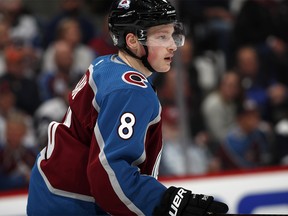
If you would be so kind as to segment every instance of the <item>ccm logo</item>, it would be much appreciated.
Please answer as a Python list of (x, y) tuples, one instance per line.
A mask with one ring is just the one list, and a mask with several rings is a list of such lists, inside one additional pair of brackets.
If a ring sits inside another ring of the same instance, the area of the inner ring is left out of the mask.
[(181, 190), (180, 188), (173, 200), (172, 204), (171, 205), (171, 209), (173, 209), (169, 211), (169, 215), (174, 216), (176, 216), (178, 212), (178, 209), (183, 199), (183, 194), (187, 193), (187, 191), (181, 188)]

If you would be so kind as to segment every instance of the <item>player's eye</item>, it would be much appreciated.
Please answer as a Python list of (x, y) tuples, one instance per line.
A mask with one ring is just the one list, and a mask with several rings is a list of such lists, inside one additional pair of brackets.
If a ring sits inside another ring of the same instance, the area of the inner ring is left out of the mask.
[(159, 39), (163, 41), (165, 41), (169, 39), (168, 35), (159, 35), (158, 38)]

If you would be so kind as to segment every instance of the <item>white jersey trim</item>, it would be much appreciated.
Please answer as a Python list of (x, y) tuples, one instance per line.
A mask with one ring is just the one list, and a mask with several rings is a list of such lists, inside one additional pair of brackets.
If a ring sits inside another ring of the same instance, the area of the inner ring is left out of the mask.
[[(94, 97), (92, 103), (92, 104), (98, 113), (99, 113), (100, 109), (100, 108), (97, 102), (96, 101), (96, 96), (98, 89), (95, 82), (94, 83), (93, 74), (93, 70), (94, 66), (91, 64), (89, 67), (89, 84), (94, 93)], [(95, 66), (101, 63), (103, 61), (99, 61)]]
[[(89, 202), (94, 202), (95, 204), (95, 200), (94, 197), (89, 196), (81, 194), (74, 193), (58, 189), (54, 188), (50, 183), (48, 179), (42, 170), (40, 165), (41, 163), (41, 161), (45, 160), (45, 154), (47, 146), (40, 152), (40, 155), (37, 161), (37, 166), (40, 173), (47, 187), (50, 192), (57, 195), (74, 199), (76, 199)], [(54, 136), (55, 138), (55, 132), (57, 128), (60, 123), (52, 122), (49, 126), (53, 125), (52, 136), (52, 140), (50, 137), (49, 140), (48, 147), (50, 144), (52, 148), (49, 153), (50, 155), (48, 156), (51, 156), (52, 153), (55, 145), (55, 141)]]
[(120, 200), (133, 212), (138, 215), (144, 215), (144, 213), (138, 208), (133, 203), (124, 193), (116, 177), (116, 175), (114, 171), (110, 166), (107, 160), (106, 156), (104, 152), (104, 148), (105, 144), (102, 136), (99, 129), (98, 122), (95, 127), (95, 131), (94, 131), (97, 142), (99, 146), (100, 150), (99, 158), (101, 163), (103, 167), (107, 173), (109, 177), (110, 182), (113, 189), (117, 195)]
[[(143, 140), (144, 146), (145, 144), (147, 135), (147, 132), (150, 126), (155, 124), (159, 122), (161, 119), (160, 112), (161, 114), (161, 106), (159, 103), (159, 110), (158, 114), (155, 119), (152, 120), (148, 125), (145, 132), (144, 141)], [(132, 161), (132, 166), (137, 166), (145, 161), (146, 157), (146, 155), (145, 146), (143, 147), (143, 152), (139, 158), (133, 162)], [(154, 174), (155, 167), (153, 168), (153, 172)], [(153, 177), (155, 177), (154, 175), (153, 173)], [(159, 156), (158, 154), (158, 156), (157, 159)]]

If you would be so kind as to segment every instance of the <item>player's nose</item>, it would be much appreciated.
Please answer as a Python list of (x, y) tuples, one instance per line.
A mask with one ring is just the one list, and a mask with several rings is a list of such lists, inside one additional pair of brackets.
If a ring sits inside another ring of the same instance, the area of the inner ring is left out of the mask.
[(177, 50), (177, 46), (173, 38), (171, 38), (170, 45), (169, 46), (169, 50), (176, 51)]

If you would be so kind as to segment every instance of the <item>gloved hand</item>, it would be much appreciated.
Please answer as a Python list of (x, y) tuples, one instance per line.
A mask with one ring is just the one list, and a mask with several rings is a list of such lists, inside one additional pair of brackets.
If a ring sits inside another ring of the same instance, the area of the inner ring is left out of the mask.
[(156, 206), (153, 213), (154, 216), (169, 216), (167, 215), (175, 216), (202, 216), (207, 215), (207, 213), (228, 213), (228, 207), (225, 203), (219, 202), (214, 200), (213, 196), (209, 196), (201, 194), (194, 194), (190, 191), (183, 188), (177, 188), (173, 186), (169, 188), (164, 194), (162, 199), (160, 205)]

